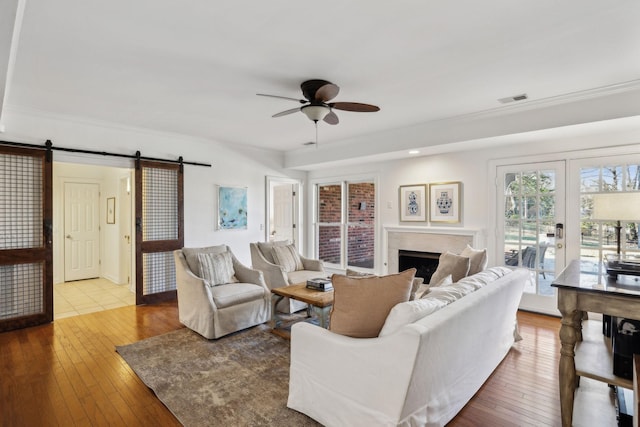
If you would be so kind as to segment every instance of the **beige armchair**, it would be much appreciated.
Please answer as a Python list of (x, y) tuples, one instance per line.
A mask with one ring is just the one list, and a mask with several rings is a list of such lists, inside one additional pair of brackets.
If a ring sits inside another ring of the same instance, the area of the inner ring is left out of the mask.
[[(174, 251), (179, 317), (181, 323), (208, 339), (219, 338), (230, 333), (263, 323), (270, 319), (270, 291), (265, 284), (262, 272), (247, 267), (240, 263), (226, 245), (203, 248), (186, 248)], [(216, 284), (226, 273), (229, 277), (229, 283)], [(197, 254), (205, 254), (203, 259)], [(202, 264), (206, 271), (202, 272)]]
[[(277, 241), (275, 242), (264, 242), (250, 243), (252, 267), (263, 272), (267, 286), (271, 289), (296, 284), (304, 283), (309, 279), (323, 277), (327, 275), (320, 260), (306, 258), (300, 255), (295, 248), (286, 241)], [(308, 304), (298, 301), (284, 298), (277, 307), (278, 311), (286, 313), (292, 313), (306, 308)], [(283, 253), (290, 255), (283, 257)]]

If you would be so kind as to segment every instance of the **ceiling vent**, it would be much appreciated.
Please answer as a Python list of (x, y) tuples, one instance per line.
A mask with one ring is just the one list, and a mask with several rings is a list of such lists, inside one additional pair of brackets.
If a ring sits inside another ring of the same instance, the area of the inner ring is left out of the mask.
[(500, 103), (505, 104), (513, 102), (527, 100), (528, 96), (525, 94), (518, 94), (520, 95), (516, 95), (499, 99), (498, 100)]

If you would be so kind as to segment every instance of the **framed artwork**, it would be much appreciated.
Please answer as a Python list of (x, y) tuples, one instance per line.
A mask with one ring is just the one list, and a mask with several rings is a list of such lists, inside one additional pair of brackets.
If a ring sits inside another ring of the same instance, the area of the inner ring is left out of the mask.
[(115, 197), (110, 197), (112, 198), (107, 198), (107, 215), (106, 220), (107, 224), (115, 224)]
[(461, 222), (461, 182), (444, 182), (442, 183), (434, 183), (429, 185), (430, 193), (430, 222), (457, 223)]
[(416, 185), (407, 185), (399, 187), (400, 215), (400, 221), (427, 221), (427, 184), (418, 184)]
[(218, 206), (216, 226), (217, 230), (232, 229), (247, 229), (247, 187), (239, 187), (217, 186)]

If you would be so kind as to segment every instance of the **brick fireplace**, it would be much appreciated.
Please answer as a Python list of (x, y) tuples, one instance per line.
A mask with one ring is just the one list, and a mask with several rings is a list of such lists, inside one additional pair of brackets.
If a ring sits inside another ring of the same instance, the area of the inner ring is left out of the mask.
[(385, 246), (387, 250), (385, 266), (388, 274), (399, 272), (399, 259), (400, 251), (407, 251), (418, 257), (420, 253), (439, 254), (449, 251), (455, 253), (459, 253), (465, 248), (467, 244), (475, 248), (484, 247), (481, 230), (463, 228), (390, 226), (384, 226)]

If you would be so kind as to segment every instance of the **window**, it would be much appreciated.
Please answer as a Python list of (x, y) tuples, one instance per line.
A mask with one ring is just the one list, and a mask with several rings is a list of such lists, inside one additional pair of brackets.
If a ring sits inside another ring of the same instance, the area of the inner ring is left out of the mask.
[[(580, 249), (581, 271), (587, 273), (602, 274), (604, 255), (616, 253), (617, 239), (615, 229), (617, 222), (598, 220), (592, 218), (593, 204), (593, 196), (600, 193), (613, 192), (634, 192), (640, 190), (640, 165), (636, 163), (631, 164), (621, 163), (598, 166), (589, 166), (580, 168)], [(638, 240), (638, 223), (630, 222), (622, 222), (621, 241), (621, 253), (639, 255), (640, 251)]]
[(335, 268), (358, 267), (362, 268), (373, 269), (374, 265), (375, 223), (375, 184), (372, 180), (354, 182), (345, 181), (317, 184), (316, 189), (317, 199), (316, 203), (317, 209), (316, 237), (318, 258)]

